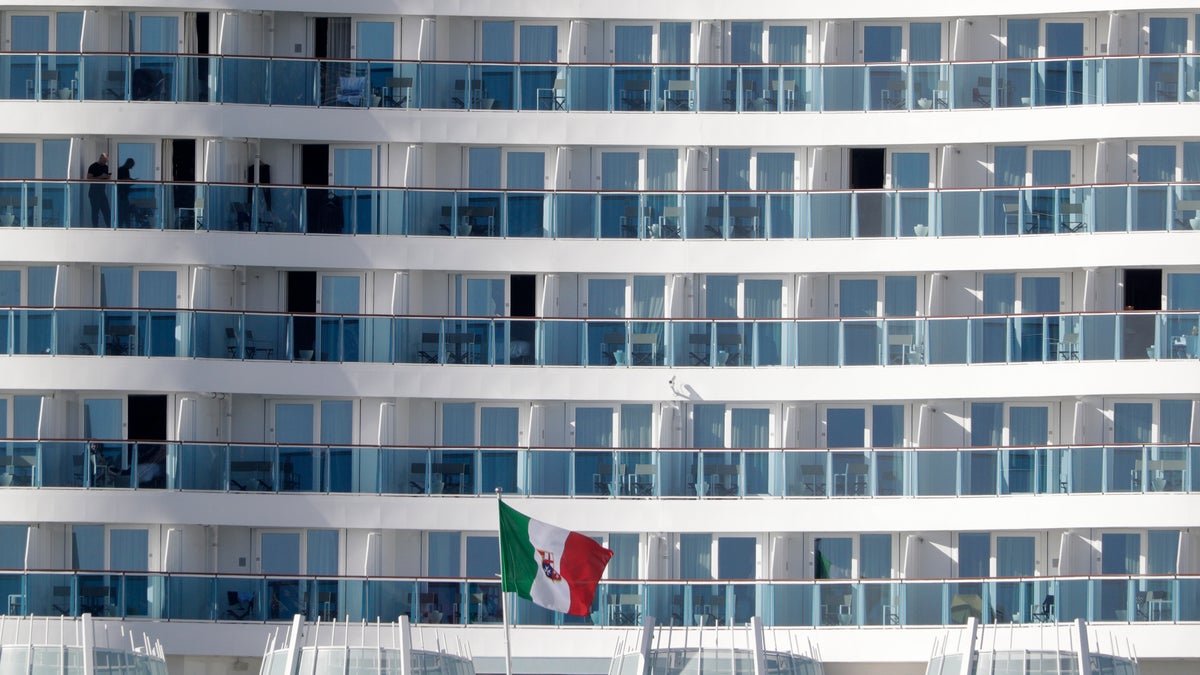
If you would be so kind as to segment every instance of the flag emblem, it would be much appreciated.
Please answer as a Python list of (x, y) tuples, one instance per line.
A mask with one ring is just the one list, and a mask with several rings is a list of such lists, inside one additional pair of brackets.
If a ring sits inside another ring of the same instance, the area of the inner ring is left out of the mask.
[(541, 567), (545, 576), (556, 582), (561, 580), (561, 575), (555, 570), (553, 553), (545, 550), (538, 549), (537, 551), (541, 560)]

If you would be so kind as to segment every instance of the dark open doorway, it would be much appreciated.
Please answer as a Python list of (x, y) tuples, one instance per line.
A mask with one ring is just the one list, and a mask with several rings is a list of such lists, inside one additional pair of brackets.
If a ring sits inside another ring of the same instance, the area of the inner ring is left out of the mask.
[(127, 436), (130, 441), (134, 441), (132, 469), (135, 473), (136, 487), (160, 489), (166, 487), (166, 446), (161, 442), (167, 438), (167, 428), (168, 406), (166, 395), (128, 395), (128, 427)]
[[(287, 275), (286, 310), (290, 313), (316, 313), (317, 273), (312, 271), (288, 271)], [(316, 322), (313, 316), (295, 316), (293, 322), (294, 358), (301, 360), (312, 360), (314, 352)]]
[[(1128, 311), (1157, 311), (1162, 309), (1162, 269), (1125, 269), (1123, 276), (1123, 308)], [(1131, 314), (1122, 316), (1122, 359), (1142, 359), (1155, 357), (1154, 346), (1156, 316), (1147, 314), (1143, 315)]]
[[(886, 176), (886, 148), (850, 148), (850, 188), (854, 190), (875, 190), (884, 188)], [(857, 219), (857, 237), (879, 237), (885, 235), (885, 194), (867, 192), (857, 194), (855, 208)]]
[[(518, 274), (510, 276), (509, 297), (510, 313), (512, 317), (536, 317), (536, 275)], [(511, 321), (511, 362), (515, 364), (528, 364), (533, 362), (533, 347), (535, 339), (535, 321)]]
[(181, 214), (177, 220), (176, 226), (182, 229), (192, 229), (196, 226), (195, 219), (195, 186), (190, 184), (196, 180), (196, 154), (195, 149), (196, 143), (194, 139), (171, 139), (171, 180), (182, 184), (172, 185), (172, 197), (177, 213)]

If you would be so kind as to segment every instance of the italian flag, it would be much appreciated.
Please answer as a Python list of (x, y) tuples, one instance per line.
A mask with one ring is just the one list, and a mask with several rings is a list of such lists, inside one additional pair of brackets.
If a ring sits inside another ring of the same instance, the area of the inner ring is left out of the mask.
[(498, 500), (499, 509), (502, 591), (515, 593), (545, 608), (574, 615), (589, 615), (599, 581), (613, 553), (585, 535), (559, 528), (525, 516)]

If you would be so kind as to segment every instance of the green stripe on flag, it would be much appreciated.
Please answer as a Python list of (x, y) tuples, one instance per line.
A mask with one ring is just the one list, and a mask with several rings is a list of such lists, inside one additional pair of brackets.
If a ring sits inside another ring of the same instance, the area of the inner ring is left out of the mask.
[(499, 512), (502, 592), (515, 592), (521, 597), (531, 600), (530, 589), (539, 571), (529, 533), (529, 518), (498, 500)]

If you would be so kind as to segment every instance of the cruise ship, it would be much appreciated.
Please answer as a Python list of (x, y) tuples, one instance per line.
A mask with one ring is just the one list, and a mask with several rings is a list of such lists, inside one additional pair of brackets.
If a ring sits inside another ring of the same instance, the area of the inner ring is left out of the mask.
[[(409, 625), (432, 644), (461, 644), (479, 674), (504, 673), (507, 615), (514, 673), (602, 675), (636, 631), (652, 627), (663, 645), (746, 645), (753, 624), (785, 663), (819, 663), (828, 675), (998, 672), (1075, 653), (1077, 672), (1116, 672), (1081, 651), (1082, 640), (1147, 675), (1200, 671), (1200, 7), (1161, 0), (805, 3), (351, 0), (344, 6), (264, 0), (81, 3), (12, 0), (0, 6), (0, 591), (6, 615), (118, 622), (157, 641), (176, 675), (256, 671), (268, 645), (329, 625)], [(594, 537), (614, 553), (588, 616), (558, 615), (516, 598), (505, 614), (499, 576), (496, 490), (519, 512)]]

